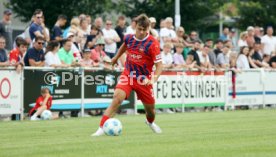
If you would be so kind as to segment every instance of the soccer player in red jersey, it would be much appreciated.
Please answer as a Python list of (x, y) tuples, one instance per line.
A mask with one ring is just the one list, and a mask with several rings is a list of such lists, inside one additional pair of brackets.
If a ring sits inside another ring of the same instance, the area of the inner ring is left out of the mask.
[[(47, 88), (42, 88), (41, 91), (41, 96), (37, 98), (35, 106), (30, 110), (29, 115), (32, 115), (31, 117), (31, 120), (39, 120), (38, 116), (40, 116), (44, 110), (50, 110), (50, 109), (52, 105), (52, 96), (50, 94), (50, 90)], [(53, 113), (52, 118), (53, 119), (57, 119), (58, 117), (58, 115), (54, 115)], [(34, 111), (35, 113), (33, 115), (32, 114)]]
[[(111, 105), (107, 109), (101, 119), (100, 126), (96, 132), (91, 136), (100, 136), (104, 134), (103, 127), (105, 121), (114, 116), (120, 105), (126, 98), (128, 98), (132, 90), (134, 90), (139, 98), (142, 102), (144, 106), (146, 113), (146, 124), (156, 133), (160, 133), (162, 132), (159, 126), (154, 123), (155, 115), (155, 101), (153, 93), (153, 85), (158, 79), (162, 71), (162, 65), (160, 51), (160, 46), (158, 41), (152, 36), (148, 33), (150, 22), (147, 16), (142, 14), (136, 18), (137, 25), (136, 26), (136, 33), (127, 35), (124, 38), (124, 42), (121, 46), (116, 55), (112, 60), (112, 65), (116, 64), (121, 55), (125, 54), (126, 52), (127, 56), (125, 64), (125, 68), (120, 77), (120, 79), (116, 87)], [(156, 68), (155, 72), (152, 71), (154, 64)]]

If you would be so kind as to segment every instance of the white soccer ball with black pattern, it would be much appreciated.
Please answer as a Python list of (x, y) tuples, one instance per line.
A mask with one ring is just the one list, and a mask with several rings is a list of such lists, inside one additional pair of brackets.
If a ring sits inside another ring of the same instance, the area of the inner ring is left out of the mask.
[(44, 110), (41, 115), (41, 119), (44, 120), (48, 120), (52, 119), (52, 112), (49, 110)]
[(104, 122), (103, 129), (106, 135), (111, 136), (119, 136), (122, 132), (122, 124), (118, 119), (114, 118), (112, 118), (108, 119), (105, 123)]

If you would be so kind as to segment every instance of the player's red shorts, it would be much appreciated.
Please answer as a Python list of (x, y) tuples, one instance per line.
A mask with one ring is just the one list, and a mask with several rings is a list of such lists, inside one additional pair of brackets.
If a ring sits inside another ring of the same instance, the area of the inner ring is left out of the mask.
[(124, 74), (121, 74), (120, 79), (116, 87), (116, 89), (118, 88), (124, 90), (126, 94), (126, 100), (130, 95), (132, 90), (134, 90), (136, 92), (138, 99), (142, 101), (145, 104), (150, 104), (154, 105), (155, 103), (154, 95), (153, 93), (153, 89), (152, 85), (141, 85), (142, 81), (139, 81), (135, 78), (131, 78), (128, 76)]

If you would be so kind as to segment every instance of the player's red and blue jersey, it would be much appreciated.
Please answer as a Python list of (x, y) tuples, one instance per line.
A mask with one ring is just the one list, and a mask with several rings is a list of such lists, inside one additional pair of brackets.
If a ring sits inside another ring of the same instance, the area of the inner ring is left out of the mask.
[(125, 69), (123, 73), (123, 74), (128, 75), (131, 77), (142, 78), (146, 77), (150, 78), (151, 76), (152, 71), (154, 63), (156, 63), (162, 61), (160, 53), (160, 45), (158, 41), (152, 36), (148, 34), (144, 39), (140, 40), (136, 38), (134, 34), (129, 34), (124, 37), (124, 42), (127, 47), (127, 56), (125, 64)]

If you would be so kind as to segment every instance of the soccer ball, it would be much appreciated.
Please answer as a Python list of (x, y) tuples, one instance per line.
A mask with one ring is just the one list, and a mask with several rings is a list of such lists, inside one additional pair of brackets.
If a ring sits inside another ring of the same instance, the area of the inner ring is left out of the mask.
[(41, 119), (44, 120), (48, 120), (52, 119), (52, 114), (50, 110), (44, 110), (41, 115)]
[(106, 135), (111, 136), (119, 136), (121, 134), (122, 130), (122, 125), (120, 121), (118, 119), (114, 118), (112, 118), (108, 119), (105, 123), (104, 122), (103, 129)]

